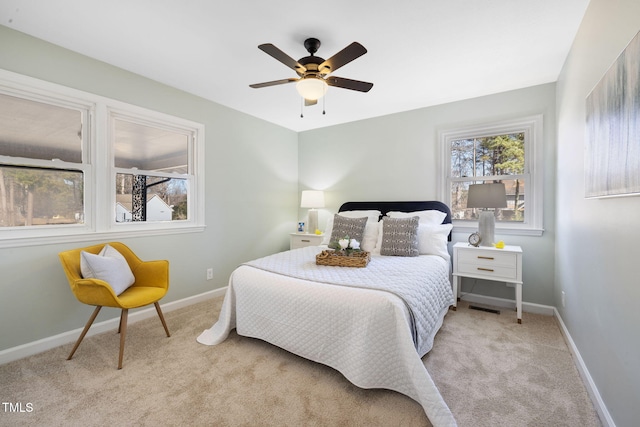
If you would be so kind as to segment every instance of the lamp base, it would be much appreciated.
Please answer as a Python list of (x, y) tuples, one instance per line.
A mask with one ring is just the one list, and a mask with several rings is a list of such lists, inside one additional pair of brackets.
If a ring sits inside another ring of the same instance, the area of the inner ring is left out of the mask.
[(314, 234), (315, 232), (318, 228), (318, 210), (316, 209), (310, 209), (308, 212), (308, 227), (306, 231), (307, 233)]
[(479, 232), (481, 239), (480, 246), (492, 247), (494, 242), (495, 236), (495, 217), (493, 211), (486, 210), (482, 210), (479, 217)]

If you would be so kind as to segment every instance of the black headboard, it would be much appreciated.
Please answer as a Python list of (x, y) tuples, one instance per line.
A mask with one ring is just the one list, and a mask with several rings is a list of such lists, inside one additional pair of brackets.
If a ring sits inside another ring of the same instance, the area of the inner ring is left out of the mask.
[[(346, 202), (339, 208), (339, 212), (354, 210), (380, 210), (383, 216), (387, 214), (387, 212), (391, 211), (410, 212), (426, 210), (438, 210), (447, 214), (446, 218), (443, 220), (443, 224), (447, 224), (452, 223), (451, 211), (447, 205), (439, 201), (395, 201), (373, 202), (364, 201), (366, 202)], [(448, 240), (451, 241), (451, 232), (448, 237)]]

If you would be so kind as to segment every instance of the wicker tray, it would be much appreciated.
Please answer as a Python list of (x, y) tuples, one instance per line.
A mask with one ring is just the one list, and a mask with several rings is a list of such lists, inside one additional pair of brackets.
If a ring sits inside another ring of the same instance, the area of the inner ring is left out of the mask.
[(316, 264), (319, 265), (333, 266), (354, 267), (366, 267), (371, 258), (370, 253), (365, 251), (353, 253), (349, 256), (330, 251), (325, 250), (316, 256)]

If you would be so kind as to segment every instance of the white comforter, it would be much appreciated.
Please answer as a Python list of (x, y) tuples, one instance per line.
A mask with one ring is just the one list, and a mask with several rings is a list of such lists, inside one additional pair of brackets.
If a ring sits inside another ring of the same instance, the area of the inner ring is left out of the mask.
[[(201, 343), (213, 346), (223, 341), (234, 327), (240, 335), (262, 339), (300, 356), (330, 366), (339, 371), (354, 384), (363, 388), (386, 388), (405, 394), (420, 403), (434, 426), (452, 426), (457, 424), (423, 364), (414, 342), (412, 318), (418, 317), (396, 293), (355, 286), (338, 286), (330, 283), (345, 280), (359, 284), (362, 279), (353, 282), (354, 276), (373, 274), (373, 282), (378, 282), (382, 264), (392, 261), (394, 257), (374, 257), (367, 268), (328, 267), (316, 268), (306, 266), (311, 273), (291, 273), (292, 266), (280, 266), (295, 276), (307, 276), (302, 279), (272, 272), (262, 263), (241, 266), (233, 272), (218, 321), (196, 339)], [(416, 258), (416, 267), (427, 259), (441, 267), (418, 273), (427, 277), (427, 282), (440, 289), (435, 293), (445, 295), (445, 301), (430, 301), (438, 304), (425, 311), (436, 313), (434, 325), (421, 332), (421, 342), (428, 351), (452, 300), (451, 286), (448, 281), (448, 263), (439, 257), (423, 256)], [(315, 246), (292, 251), (311, 260), (321, 250)], [(292, 255), (275, 254), (280, 258), (266, 264), (280, 263)]]

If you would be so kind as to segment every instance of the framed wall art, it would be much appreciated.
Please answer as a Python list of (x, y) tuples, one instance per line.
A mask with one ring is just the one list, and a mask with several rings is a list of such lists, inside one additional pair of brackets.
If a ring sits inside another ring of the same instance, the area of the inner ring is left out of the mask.
[(640, 31), (632, 40), (586, 98), (586, 111), (587, 133), (585, 156), (585, 197), (589, 198), (636, 195), (640, 195)]

